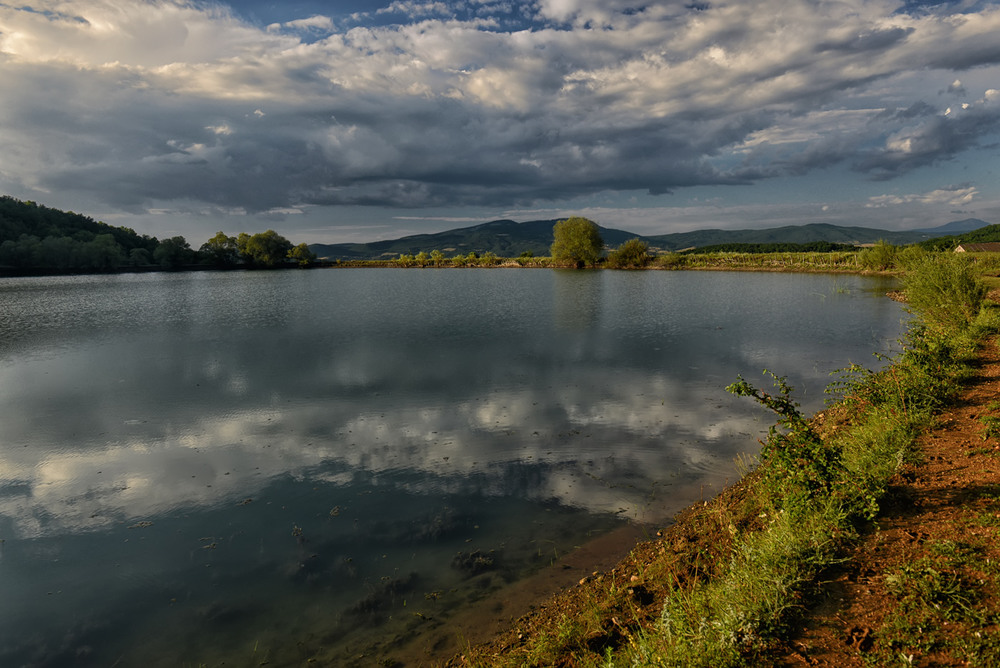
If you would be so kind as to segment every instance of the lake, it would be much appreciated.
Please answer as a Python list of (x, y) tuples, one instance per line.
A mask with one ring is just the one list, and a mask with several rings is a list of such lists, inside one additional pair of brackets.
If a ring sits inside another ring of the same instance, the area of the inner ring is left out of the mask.
[(377, 665), (408, 640), (432, 637), (420, 651), (449, 651), (464, 642), (456, 628), (469, 606), (488, 601), (594, 539), (630, 527), (641, 533), (666, 523), (676, 511), (736, 478), (736, 456), (755, 453), (772, 419), (763, 409), (723, 391), (739, 375), (763, 384), (763, 368), (787, 376), (805, 410), (822, 409), (831, 372), (852, 362), (874, 367), (873, 353), (892, 353), (908, 319), (901, 306), (885, 297), (885, 279), (837, 275), (639, 271), (326, 269), (306, 271), (154, 274), (0, 279), (0, 666), (130, 666), (301, 665), (310, 658), (327, 665)]

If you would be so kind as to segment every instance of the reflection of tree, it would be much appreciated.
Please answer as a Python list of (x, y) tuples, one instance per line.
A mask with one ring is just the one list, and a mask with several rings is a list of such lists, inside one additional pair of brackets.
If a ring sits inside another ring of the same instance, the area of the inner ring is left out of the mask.
[(600, 304), (603, 291), (602, 275), (596, 273), (553, 270), (554, 285), (553, 290), (553, 316), (556, 327), (571, 330), (584, 330), (595, 328), (595, 323), (598, 319), (601, 308)]

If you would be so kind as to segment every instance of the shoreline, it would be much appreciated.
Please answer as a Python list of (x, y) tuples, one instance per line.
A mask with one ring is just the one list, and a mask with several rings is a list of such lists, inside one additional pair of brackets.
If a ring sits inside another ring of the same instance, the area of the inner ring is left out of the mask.
[[(783, 601), (770, 603), (760, 587), (780, 575), (759, 557), (776, 544), (779, 563), (789, 558), (782, 526), (799, 523), (795, 507), (773, 514), (772, 495), (786, 498), (787, 484), (766, 461), (709, 501), (691, 505), (653, 540), (641, 542), (614, 568), (584, 579), (518, 620), (495, 639), (452, 657), (444, 666), (603, 665), (613, 657), (630, 665), (656, 657), (666, 665), (820, 665), (861, 666), (905, 658), (913, 665), (998, 665), (1000, 658), (1000, 450), (1000, 353), (997, 334), (999, 310), (995, 304), (980, 312), (980, 323), (961, 341), (954, 334), (949, 341), (958, 347), (934, 364), (904, 352), (885, 373), (876, 373), (833, 406), (806, 419), (818, 438), (834, 444), (864, 472), (859, 488), (860, 515), (849, 514), (825, 528), (806, 515), (806, 552), (791, 559), (803, 561)], [(899, 387), (900, 377), (915, 371), (927, 374)], [(742, 595), (751, 593), (757, 608), (743, 609)], [(888, 389), (884, 398), (859, 412), (860, 407)], [(739, 637), (729, 637), (731, 623), (738, 623)], [(923, 596), (921, 587), (946, 588)], [(927, 387), (937, 387), (943, 394), (926, 394)]]
[(16, 270), (0, 267), (0, 278), (28, 278), (94, 276), (111, 276), (141, 274), (152, 274), (213, 273), (307, 271), (327, 269), (374, 269), (417, 270), (501, 270), (512, 269), (578, 271), (584, 272), (601, 271), (624, 272), (661, 271), (665, 272), (684, 271), (721, 271), (767, 273), (798, 273), (897, 277), (901, 273), (893, 270), (874, 271), (851, 267), (816, 267), (793, 264), (782, 266), (734, 265), (708, 265), (671, 267), (653, 266), (638, 268), (626, 268), (596, 267), (579, 269), (561, 266), (525, 265), (510, 263), (482, 266), (401, 266), (390, 261), (368, 261), (360, 262), (348, 261), (341, 263), (319, 263), (306, 267), (295, 266), (264, 268), (236, 267), (227, 268), (199, 265), (183, 268), (155, 267), (125, 267), (109, 271)]
[[(756, 471), (751, 471), (734, 482), (727, 484), (711, 498), (686, 505), (652, 535), (642, 531), (617, 561), (606, 563), (613, 553), (604, 554), (606, 566), (581, 567), (583, 577), (538, 600), (527, 612), (515, 618), (494, 620), (493, 625), (499, 629), (490, 637), (480, 643), (470, 642), (442, 662), (439, 657), (425, 656), (412, 665), (447, 668), (462, 668), (470, 666), (490, 666), (508, 650), (523, 645), (533, 636), (544, 635), (559, 617), (577, 614), (604, 598), (608, 590), (625, 591), (634, 609), (642, 609), (658, 617), (665, 599), (664, 592), (651, 590), (645, 586), (645, 571), (656, 566), (670, 552), (673, 566), (684, 562), (694, 566), (689, 570), (696, 580), (700, 575), (699, 556), (717, 536), (704, 530), (706, 526), (718, 527), (719, 518), (730, 518), (730, 509), (752, 494), (759, 477)], [(609, 639), (598, 633), (591, 638), (599, 644)], [(535, 577), (542, 577), (551, 570), (546, 568)], [(411, 664), (401, 659), (404, 667)]]
[(466, 651), (469, 646), (483, 645), (505, 632), (516, 620), (546, 607), (546, 603), (594, 573), (612, 569), (629, 555), (636, 545), (649, 538), (649, 527), (631, 523), (590, 540), (552, 563), (463, 607), (456, 615), (437, 628), (418, 633), (385, 653), (402, 666), (450, 665), (454, 657)]

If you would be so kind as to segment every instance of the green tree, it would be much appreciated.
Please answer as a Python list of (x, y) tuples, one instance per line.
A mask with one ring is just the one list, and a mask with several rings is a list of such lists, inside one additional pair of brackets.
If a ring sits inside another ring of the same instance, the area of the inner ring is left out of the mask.
[(160, 241), (153, 253), (153, 260), (162, 266), (173, 268), (178, 268), (186, 264), (192, 263), (195, 259), (195, 253), (183, 236), (176, 236)]
[(130, 252), (128, 262), (132, 266), (147, 266), (152, 264), (150, 253), (144, 248), (133, 248)]
[(579, 268), (589, 264), (596, 264), (600, 256), (603, 244), (597, 225), (593, 221), (580, 217), (572, 217), (568, 219), (558, 221), (553, 228), (554, 240), (550, 252), (554, 260), (559, 263), (571, 264)]
[(41, 253), (41, 259), (44, 266), (61, 270), (69, 269), (75, 265), (75, 248), (76, 244), (70, 237), (61, 237), (49, 236), (42, 240), (40, 249)]
[(633, 238), (625, 242), (618, 248), (609, 253), (607, 260), (608, 266), (615, 268), (638, 268), (645, 267), (651, 259), (648, 250), (648, 244), (637, 238)]
[(36, 267), (40, 265), (42, 253), (41, 240), (36, 235), (21, 234), (17, 240), (7, 240), (0, 244), (0, 264), (11, 266), (17, 268), (22, 268)]
[(432, 250), (430, 254), (430, 258), (433, 263), (436, 267), (440, 267), (445, 260), (445, 256), (443, 252), (439, 250)]
[(251, 266), (258, 267), (270, 268), (284, 261), (293, 247), (290, 241), (271, 230), (252, 235), (241, 233), (237, 238), (237, 245), (241, 258)]
[(81, 266), (101, 271), (109, 271), (115, 269), (123, 263), (123, 251), (121, 247), (115, 240), (113, 234), (96, 234), (93, 239), (82, 246), (82, 254), (85, 259)]
[(220, 231), (200, 247), (200, 251), (204, 258), (211, 264), (218, 267), (230, 267), (234, 266), (239, 262), (240, 254), (236, 237), (230, 237)]
[(302, 242), (290, 250), (289, 250), (287, 255), (288, 259), (295, 261), (300, 267), (307, 267), (317, 260), (317, 256), (309, 248), (305, 242)]

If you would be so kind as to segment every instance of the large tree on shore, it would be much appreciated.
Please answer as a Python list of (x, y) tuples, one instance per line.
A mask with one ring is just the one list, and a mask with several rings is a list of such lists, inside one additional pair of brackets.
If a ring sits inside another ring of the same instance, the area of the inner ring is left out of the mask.
[(549, 251), (556, 262), (572, 264), (578, 267), (596, 264), (600, 256), (603, 244), (598, 227), (594, 222), (579, 216), (558, 221), (553, 228), (554, 236), (554, 241)]
[(220, 231), (200, 247), (200, 252), (205, 259), (212, 264), (219, 267), (231, 267), (237, 265), (240, 259), (240, 255), (236, 237), (227, 236), (224, 232)]
[(164, 267), (177, 268), (194, 262), (197, 255), (183, 236), (175, 236), (170, 238), (160, 241), (153, 253), (152, 257), (154, 261)]
[(316, 261), (317, 257), (309, 248), (307, 243), (303, 242), (289, 250), (287, 255), (288, 259), (294, 261), (301, 267), (307, 267)]
[(237, 238), (237, 247), (242, 258), (252, 266), (269, 268), (284, 262), (294, 246), (285, 238), (272, 230), (268, 230), (264, 232), (251, 235), (241, 232)]

